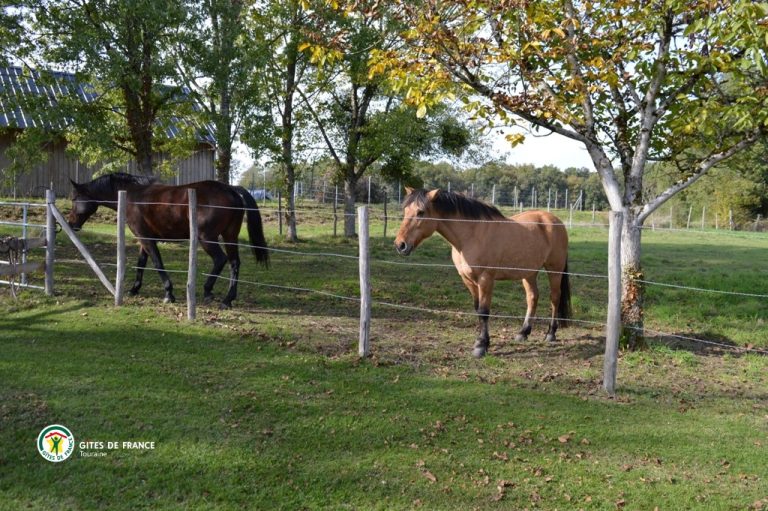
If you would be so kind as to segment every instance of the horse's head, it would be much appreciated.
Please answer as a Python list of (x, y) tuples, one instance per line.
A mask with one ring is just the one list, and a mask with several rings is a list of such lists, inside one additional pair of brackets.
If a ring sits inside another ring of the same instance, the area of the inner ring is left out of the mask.
[(67, 222), (74, 231), (79, 231), (84, 223), (94, 214), (98, 207), (98, 202), (90, 195), (87, 185), (75, 183), (74, 181), (70, 180), (73, 186), (72, 203), (72, 208), (68, 215)]
[(410, 188), (406, 188), (407, 195), (404, 202), (403, 213), (403, 220), (394, 242), (396, 250), (400, 255), (407, 256), (425, 239), (434, 233), (438, 225), (431, 203), (440, 190), (434, 190), (427, 192), (423, 190), (414, 190)]

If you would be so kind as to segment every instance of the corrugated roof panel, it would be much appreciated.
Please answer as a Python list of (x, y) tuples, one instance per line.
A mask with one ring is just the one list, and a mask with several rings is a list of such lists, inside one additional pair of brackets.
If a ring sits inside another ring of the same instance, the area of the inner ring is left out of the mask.
[[(19, 67), (0, 67), (0, 127), (12, 126), (22, 128), (44, 125), (46, 129), (62, 129), (66, 126), (67, 120), (52, 123), (47, 120), (34, 118), (24, 111), (25, 99), (44, 97), (50, 108), (55, 108), (62, 98), (73, 96), (87, 103), (99, 99), (99, 93), (92, 85), (78, 81), (74, 74), (63, 72), (45, 72), (51, 79), (41, 79), (41, 73), (36, 70), (26, 73)], [(209, 126), (202, 126), (193, 120), (173, 118), (170, 125), (164, 130), (169, 138), (174, 138), (181, 133), (180, 124), (195, 126), (200, 141), (215, 145), (215, 138)], [(180, 95), (183, 99), (189, 93), (183, 88)], [(199, 105), (192, 104), (193, 111), (200, 111)]]

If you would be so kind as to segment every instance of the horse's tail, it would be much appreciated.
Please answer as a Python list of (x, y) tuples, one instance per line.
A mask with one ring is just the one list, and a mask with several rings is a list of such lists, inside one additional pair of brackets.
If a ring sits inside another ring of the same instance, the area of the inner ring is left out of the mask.
[(569, 319), (572, 317), (571, 302), (571, 297), (567, 259), (562, 274), (560, 289), (560, 298), (558, 306), (558, 311), (559, 325), (566, 328), (570, 323)]
[(246, 207), (248, 232), (252, 251), (258, 262), (268, 268), (269, 262), (269, 253), (264, 235), (261, 216), (257, 204), (249, 192), (244, 187), (236, 186), (234, 189), (241, 197)]

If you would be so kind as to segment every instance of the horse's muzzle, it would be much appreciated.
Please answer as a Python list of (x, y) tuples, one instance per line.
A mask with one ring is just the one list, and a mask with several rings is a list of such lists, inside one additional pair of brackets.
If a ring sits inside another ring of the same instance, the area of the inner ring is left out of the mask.
[(402, 256), (408, 256), (411, 252), (413, 250), (413, 246), (409, 244), (404, 241), (399, 242), (401, 243), (395, 243), (395, 247), (397, 252)]

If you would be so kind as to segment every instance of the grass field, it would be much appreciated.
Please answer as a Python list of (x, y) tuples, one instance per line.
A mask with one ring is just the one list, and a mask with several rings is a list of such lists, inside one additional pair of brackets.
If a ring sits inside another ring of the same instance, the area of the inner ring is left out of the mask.
[[(201, 307), (196, 324), (185, 322), (184, 273), (172, 274), (180, 303), (163, 305), (159, 280), (149, 271), (141, 294), (118, 309), (61, 234), (57, 241), (56, 297), (25, 290), (16, 301), (3, 288), (0, 302), (0, 509), (734, 509), (768, 509), (768, 358), (757, 353), (653, 335), (649, 351), (621, 354), (617, 396), (611, 400), (600, 392), (603, 344), (602, 327), (588, 323), (560, 331), (558, 344), (544, 344), (545, 325), (538, 325), (526, 344), (512, 341), (521, 320), (506, 317), (491, 321), (491, 355), (476, 361), (470, 355), (476, 329), (469, 297), (451, 266), (448, 244), (434, 236), (406, 260), (394, 256), (390, 241), (397, 226), (391, 224), (385, 240), (379, 218), (372, 224), (373, 293), (372, 358), (360, 361), (356, 356), (358, 303), (338, 297), (358, 296), (356, 260), (315, 254), (356, 255), (356, 243), (333, 237), (329, 211), (304, 204), (300, 216), (298, 245), (279, 240), (274, 213), (264, 210), (269, 242), (276, 249), (269, 270), (257, 268), (250, 254), (243, 254), (240, 295), (232, 311)], [(768, 293), (768, 238), (761, 234), (648, 232), (644, 236), (644, 263), (648, 281), (754, 294)], [(768, 348), (768, 306), (764, 298), (726, 295), (648, 285), (646, 323), (652, 330), (715, 341), (726, 346)], [(154, 450), (78, 449), (65, 463), (48, 463), (35, 450), (37, 434), (46, 424), (65, 424), (80, 441), (153, 441)], [(571, 235), (571, 272), (605, 274), (605, 228), (573, 227)], [(575, 318), (601, 324), (605, 314), (605, 279), (573, 277)], [(114, 231), (104, 214), (81, 234), (103, 266), (114, 261)], [(518, 317), (525, 311), (521, 285), (503, 282), (494, 297), (494, 313)], [(169, 269), (183, 271), (186, 264), (186, 246), (165, 244), (161, 249)], [(325, 294), (271, 287), (311, 289)]]

